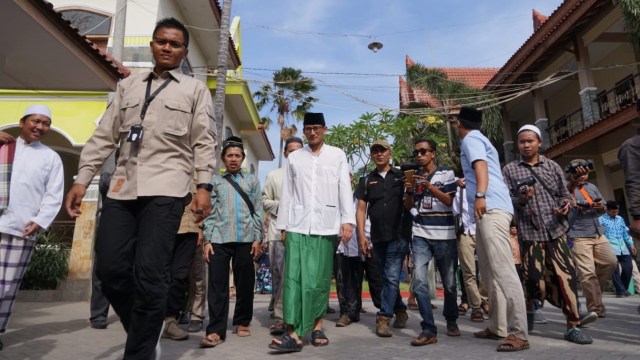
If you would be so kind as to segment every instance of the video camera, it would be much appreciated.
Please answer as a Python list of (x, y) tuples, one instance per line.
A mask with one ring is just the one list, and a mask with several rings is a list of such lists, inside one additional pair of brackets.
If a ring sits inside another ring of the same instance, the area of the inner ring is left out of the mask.
[(564, 171), (567, 173), (572, 173), (572, 174), (576, 173), (578, 167), (585, 167), (589, 169), (590, 170), (594, 170), (593, 161), (589, 159), (589, 160), (582, 161), (576, 162), (572, 162), (564, 167)]
[(416, 171), (420, 169), (421, 167), (420, 165), (414, 162), (406, 162), (398, 164), (401, 170), (401, 171), (416, 170)]
[(534, 185), (537, 181), (535, 177), (531, 176), (528, 177), (524, 178), (523, 178), (516, 181), (516, 187), (521, 194), (527, 193), (526, 192), (526, 187), (529, 187)]

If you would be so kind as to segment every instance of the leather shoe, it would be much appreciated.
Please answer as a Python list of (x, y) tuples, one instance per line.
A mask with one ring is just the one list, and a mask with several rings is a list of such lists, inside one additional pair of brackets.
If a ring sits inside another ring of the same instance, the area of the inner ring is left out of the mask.
[(91, 327), (95, 329), (106, 329), (108, 325), (107, 321), (105, 320), (95, 320), (91, 322)]
[(203, 321), (201, 320), (191, 320), (187, 328), (187, 331), (191, 333), (198, 332), (200, 332), (203, 328)]

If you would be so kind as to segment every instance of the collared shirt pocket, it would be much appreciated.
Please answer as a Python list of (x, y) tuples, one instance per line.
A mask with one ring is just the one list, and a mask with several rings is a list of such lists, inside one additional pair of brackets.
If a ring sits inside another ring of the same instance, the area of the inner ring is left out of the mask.
[(164, 100), (164, 110), (166, 111), (163, 115), (163, 121), (166, 121), (166, 126), (163, 127), (163, 134), (180, 137), (187, 134), (189, 128), (189, 124), (192, 117), (192, 110), (188, 105), (174, 100)]
[(120, 106), (120, 118), (123, 119), (120, 128), (120, 132), (124, 131), (128, 132), (131, 126), (135, 123), (139, 123), (140, 119), (140, 98), (126, 98), (121, 101)]

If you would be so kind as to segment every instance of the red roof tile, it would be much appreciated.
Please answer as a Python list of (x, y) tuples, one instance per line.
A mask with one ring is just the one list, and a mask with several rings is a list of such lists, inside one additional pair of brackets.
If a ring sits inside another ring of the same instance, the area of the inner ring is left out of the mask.
[[(448, 79), (454, 80), (462, 82), (475, 89), (482, 89), (496, 74), (499, 68), (484, 68), (462, 67), (458, 68), (454, 67), (431, 67), (431, 69), (438, 69), (443, 71), (446, 75)], [(442, 104), (431, 94), (421, 88), (411, 87), (401, 76), (399, 80), (400, 92), (400, 103), (401, 107), (406, 107), (412, 104), (423, 104), (432, 107), (440, 107)], [(405, 59), (407, 68), (416, 64), (407, 54)]]
[(532, 10), (533, 26), (533, 30), (534, 32), (538, 30), (546, 21), (548, 18), (548, 16), (545, 16), (536, 10), (534, 9)]

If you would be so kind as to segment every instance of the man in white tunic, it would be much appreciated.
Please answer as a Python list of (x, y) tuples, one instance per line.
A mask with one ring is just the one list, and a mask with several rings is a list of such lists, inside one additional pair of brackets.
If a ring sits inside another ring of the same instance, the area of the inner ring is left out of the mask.
[[(62, 202), (64, 180), (62, 163), (58, 154), (40, 142), (50, 129), (51, 123), (51, 113), (49, 107), (42, 105), (33, 105), (27, 108), (19, 123), (21, 130), (20, 136), (15, 141), (15, 148), (9, 186), (9, 200), (7, 208), (3, 210), (0, 216), (0, 333), (4, 333), (7, 327), (15, 297), (26, 269), (36, 242), (36, 234), (50, 226), (58, 212)], [(5, 146), (12, 146), (13, 139), (4, 133), (0, 141)], [(0, 351), (3, 346), (0, 340)]]
[(346, 156), (343, 150), (323, 143), (323, 138), (327, 128), (322, 113), (305, 113), (303, 131), (309, 144), (289, 155), (288, 162), (284, 169), (284, 175), (276, 228), (281, 231), (285, 237), (285, 272), (283, 285), (284, 322), (293, 329), (280, 339), (274, 339), (269, 347), (279, 352), (293, 352), (302, 350), (302, 342), (299, 338), (312, 330), (311, 344), (315, 346), (326, 346), (329, 341), (322, 330), (322, 321), (327, 310), (334, 252), (334, 240), (339, 236), (341, 241), (345, 243), (351, 238), (353, 225), (355, 225), (355, 212)]

